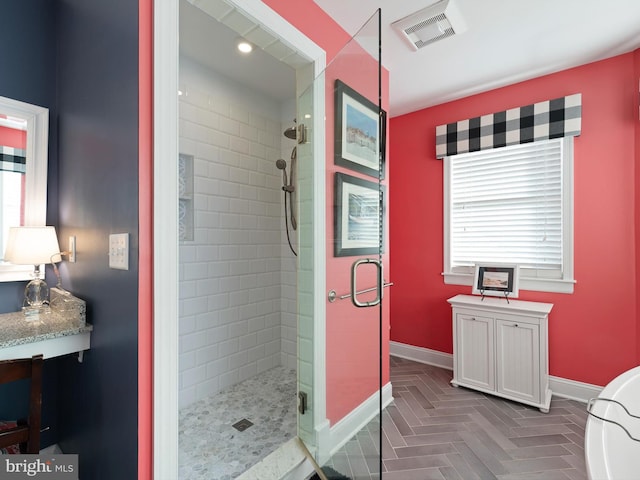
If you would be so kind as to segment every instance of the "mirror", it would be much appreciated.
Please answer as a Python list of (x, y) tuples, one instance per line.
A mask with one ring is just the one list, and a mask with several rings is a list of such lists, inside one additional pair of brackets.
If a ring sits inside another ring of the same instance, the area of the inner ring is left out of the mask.
[[(24, 225), (45, 225), (46, 219), (48, 146), (48, 109), (0, 96), (0, 257), (4, 256), (5, 248), (9, 227)], [(14, 265), (0, 260), (0, 282), (30, 280), (34, 266)]]

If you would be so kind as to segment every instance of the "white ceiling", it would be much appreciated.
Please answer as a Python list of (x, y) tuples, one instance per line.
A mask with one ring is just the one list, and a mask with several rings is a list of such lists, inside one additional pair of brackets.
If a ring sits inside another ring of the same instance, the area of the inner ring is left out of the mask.
[[(313, 0), (353, 36), (379, 7), (382, 13), (382, 58), (384, 66), (390, 71), (390, 115), (395, 116), (521, 81), (628, 52), (640, 47), (640, 0), (452, 0), (466, 22), (467, 31), (416, 51), (391, 27), (391, 23), (434, 3), (434, 0)], [(239, 57), (233, 47), (239, 32), (254, 36), (255, 41), (268, 36), (254, 24), (243, 22), (223, 0), (209, 0), (209, 15), (183, 0), (180, 5), (180, 47), (182, 53), (280, 101), (293, 98), (295, 90), (295, 75), (293, 69), (300, 60), (272, 37), (264, 40), (265, 51), (259, 48), (248, 57)], [(227, 28), (210, 15), (214, 16), (235, 30)]]
[[(262, 92), (278, 101), (290, 100), (295, 97), (295, 66), (304, 64), (305, 60), (254, 23), (248, 20), (222, 0), (212, 0), (200, 3), (198, 7), (191, 4), (194, 0), (181, 0), (179, 13), (180, 53), (215, 71), (258, 91)], [(237, 40), (244, 36), (257, 46), (250, 55), (239, 54), (236, 47)]]
[(353, 35), (378, 7), (382, 13), (382, 63), (390, 72), (390, 115), (395, 116), (503, 86), (628, 52), (640, 47), (640, 0), (452, 0), (466, 22), (467, 30), (461, 34), (439, 41), (416, 51), (391, 27), (391, 23), (434, 3), (434, 0), (314, 0), (317, 4), (348, 32)]

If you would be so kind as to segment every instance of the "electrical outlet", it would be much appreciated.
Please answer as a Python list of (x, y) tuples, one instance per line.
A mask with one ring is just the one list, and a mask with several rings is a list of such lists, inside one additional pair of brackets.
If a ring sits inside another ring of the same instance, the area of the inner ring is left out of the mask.
[(123, 234), (109, 234), (109, 268), (124, 270), (129, 270), (129, 236), (128, 232)]

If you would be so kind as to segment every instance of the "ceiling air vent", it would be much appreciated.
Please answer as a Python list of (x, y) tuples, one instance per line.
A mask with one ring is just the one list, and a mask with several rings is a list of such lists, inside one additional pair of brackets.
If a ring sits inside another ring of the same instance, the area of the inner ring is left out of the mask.
[(432, 5), (392, 23), (392, 25), (411, 45), (416, 50), (417, 50), (442, 39), (461, 33), (466, 30), (466, 25), (459, 12), (451, 0), (442, 0)]

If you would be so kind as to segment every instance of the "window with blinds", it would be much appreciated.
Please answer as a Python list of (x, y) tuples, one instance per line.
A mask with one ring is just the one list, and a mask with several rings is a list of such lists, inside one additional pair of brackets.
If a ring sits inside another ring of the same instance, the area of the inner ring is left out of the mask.
[(572, 202), (565, 197), (572, 194), (566, 164), (572, 165), (572, 159), (565, 160), (569, 153), (572, 158), (572, 147), (573, 138), (568, 138), (535, 142), (445, 157), (445, 273), (471, 273), (475, 264), (507, 263), (520, 265), (521, 277), (564, 280), (569, 273), (572, 278)]

